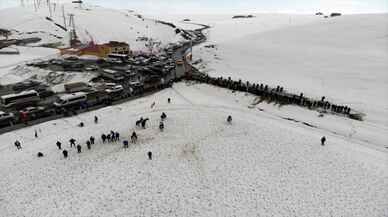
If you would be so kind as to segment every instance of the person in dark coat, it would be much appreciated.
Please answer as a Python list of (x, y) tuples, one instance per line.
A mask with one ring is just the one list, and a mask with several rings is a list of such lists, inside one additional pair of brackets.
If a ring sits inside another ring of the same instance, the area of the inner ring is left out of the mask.
[(321, 145), (324, 146), (325, 144), (326, 139), (324, 135), (321, 139)]
[(61, 142), (57, 141), (56, 144), (59, 150), (61, 150)]
[(146, 122), (150, 119), (148, 118), (144, 119), (143, 120), (141, 123), (143, 129), (147, 128), (146, 127)]
[(90, 151), (91, 147), (91, 143), (92, 142), (88, 141), (86, 143), (87, 145), (87, 147)]
[(20, 141), (16, 140), (14, 144), (18, 150), (22, 149)]
[(78, 126), (80, 127), (84, 127), (84, 123), (82, 122), (80, 122)]
[(105, 143), (105, 142), (107, 138), (108, 137), (104, 134), (102, 134), (101, 137), (103, 143)]
[(38, 152), (37, 154), (37, 158), (38, 156), (39, 158), (44, 156), (45, 155), (41, 152)]
[(115, 141), (119, 141), (120, 140), (120, 136), (119, 132), (115, 132)]
[(159, 125), (160, 132), (161, 131), (165, 130), (164, 129), (164, 123), (161, 121)]
[(73, 138), (72, 137), (69, 141), (70, 143), (70, 147), (73, 147), (74, 146), (75, 148), (76, 144), (75, 145), (76, 140)]
[(108, 134), (106, 137), (108, 142), (111, 142), (111, 134)]
[(227, 122), (230, 123), (232, 123), (232, 116), (229, 115), (227, 118)]
[(36, 138), (38, 138), (38, 134), (36, 129), (34, 132), (35, 139)]
[(76, 147), (77, 147), (77, 152), (80, 153), (81, 153), (82, 148), (81, 145), (78, 144)]
[(98, 117), (96, 116), (94, 116), (94, 123), (97, 124), (98, 122)]
[(147, 155), (148, 155), (148, 159), (151, 160), (152, 160), (152, 152), (150, 150)]
[(66, 158), (68, 157), (68, 151), (67, 150), (63, 150), (63, 153), (62, 151), (64, 158)]
[(163, 112), (161, 116), (161, 119), (162, 121), (166, 119), (167, 117), (167, 115)]
[(136, 132), (134, 131), (131, 136), (131, 142), (135, 144), (136, 143), (138, 138)]
[(95, 143), (95, 139), (92, 135), (90, 138), (90, 142), (93, 146)]
[(171, 99), (169, 97), (168, 99), (168, 103), (170, 104), (171, 103)]
[(129, 142), (126, 140), (123, 141), (123, 146), (124, 148), (128, 148), (129, 146)]

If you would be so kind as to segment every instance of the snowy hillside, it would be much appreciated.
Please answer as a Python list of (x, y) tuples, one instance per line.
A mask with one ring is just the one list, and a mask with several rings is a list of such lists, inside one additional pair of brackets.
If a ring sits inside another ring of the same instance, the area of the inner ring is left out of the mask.
[[(387, 153), (368, 148), (357, 141), (285, 120), (270, 113), (248, 108), (254, 97), (204, 85), (188, 85), (179, 82), (173, 89), (167, 89), (157, 94), (124, 104), (106, 108), (74, 117), (53, 121), (1, 135), (0, 154), (0, 211), (5, 216), (43, 216), (179, 216), (183, 217), (208, 216), (238, 216), (242, 217), (259, 216), (305, 216), (384, 217), (388, 212), (388, 182)], [(126, 140), (133, 130), (138, 132), (139, 142), (128, 149), (123, 149), (121, 143), (102, 144), (99, 135), (116, 129)], [(134, 128), (135, 122), (140, 116), (152, 118), (146, 130)], [(67, 141), (73, 137), (84, 147), (81, 154), (70, 148)], [(62, 141), (64, 148), (70, 150), (69, 159), (63, 159), (61, 152), (54, 146), (57, 140)], [(166, 112), (167, 116), (165, 132), (160, 132), (157, 127), (161, 112)], [(98, 140), (91, 150), (86, 149), (85, 142), (92, 134)], [(18, 151), (12, 144), (15, 139), (21, 139), (23, 149)], [(323, 133), (328, 139), (327, 146), (321, 147), (319, 140)], [(233, 122), (230, 126), (225, 120), (228, 115), (233, 115)], [(93, 123), (93, 115), (98, 115), (101, 120), (97, 125)], [(153, 160), (148, 160), (146, 154), (149, 150), (153, 152)], [(75, 127), (81, 120), (86, 124), (84, 128)], [(35, 157), (38, 150), (46, 155), (42, 158)], [(39, 138), (33, 138), (35, 128), (38, 132)], [(167, 103), (167, 97), (172, 97), (172, 104)], [(151, 110), (150, 106), (154, 101), (157, 105)]]
[(80, 9), (77, 4), (64, 4), (65, 17), (67, 24), (65, 25), (61, 5), (52, 6), (52, 15), (49, 20), (49, 11), (47, 6), (42, 3), (41, 7), (35, 12), (33, 6), (20, 7), (4, 9), (0, 10), (0, 28), (13, 30), (14, 36), (19, 38), (32, 37), (38, 37), (44, 39), (39, 44), (62, 42), (64, 44), (68, 43), (68, 34), (62, 27), (69, 27), (69, 14), (74, 14), (75, 27), (78, 35), (83, 42), (87, 42), (93, 39), (96, 43), (104, 43), (112, 40), (128, 42), (133, 50), (145, 49), (145, 41), (138, 40), (139, 37), (145, 37), (154, 39), (162, 42), (162, 45), (183, 40), (181, 36), (175, 32), (175, 29), (171, 27), (150, 19), (144, 18), (132, 11), (108, 9), (97, 6), (85, 5)]
[[(387, 87), (388, 79), (388, 14), (378, 14), (348, 15), (340, 17), (326, 19), (312, 15), (280, 15), (262, 14), (250, 19), (233, 20), (229, 17), (215, 17), (212, 21), (210, 16), (207, 22), (213, 24), (208, 34), (210, 41), (206, 44), (215, 44), (216, 48), (207, 48), (203, 46), (195, 49), (194, 56), (203, 60), (202, 69), (212, 75), (229, 77), (267, 84), (273, 86), (280, 85), (295, 93), (304, 92), (305, 95), (318, 98), (325, 95), (328, 100), (341, 104), (349, 105), (353, 108), (366, 114), (366, 122), (385, 132), (385, 141), (388, 141), (388, 100), (388, 91)], [(206, 20), (199, 16), (198, 20)]]

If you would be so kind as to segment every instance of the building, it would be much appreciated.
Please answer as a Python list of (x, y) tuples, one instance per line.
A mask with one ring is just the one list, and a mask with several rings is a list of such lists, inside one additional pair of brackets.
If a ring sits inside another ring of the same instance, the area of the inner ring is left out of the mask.
[(130, 51), (129, 44), (128, 44), (124, 42), (110, 41), (109, 43), (101, 44), (95, 44), (92, 40), (87, 46), (76, 48), (70, 48), (60, 49), (61, 55), (67, 54), (74, 55), (82, 56), (83, 55), (87, 55), (96, 56), (100, 58), (104, 58), (108, 57), (109, 54), (120, 54), (131, 55), (132, 52)]
[(96, 56), (102, 58), (104, 58), (108, 56), (111, 52), (111, 48), (105, 44), (99, 45), (100, 44), (95, 44), (92, 42), (87, 46), (85, 47), (80, 49), (78, 55), (89, 55)]
[(117, 54), (123, 54), (130, 55), (131, 53), (130, 49), (129, 44), (125, 43), (127, 42), (110, 41), (109, 43), (103, 44), (105, 45), (109, 47), (110, 47), (111, 51), (110, 53)]

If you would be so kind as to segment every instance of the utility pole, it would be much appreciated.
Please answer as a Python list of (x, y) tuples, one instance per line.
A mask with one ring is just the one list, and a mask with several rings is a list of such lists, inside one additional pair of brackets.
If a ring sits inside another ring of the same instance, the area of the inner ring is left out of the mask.
[(67, 29), (66, 20), (65, 12), (64, 5), (62, 5), (62, 13), (64, 25), (64, 28)]

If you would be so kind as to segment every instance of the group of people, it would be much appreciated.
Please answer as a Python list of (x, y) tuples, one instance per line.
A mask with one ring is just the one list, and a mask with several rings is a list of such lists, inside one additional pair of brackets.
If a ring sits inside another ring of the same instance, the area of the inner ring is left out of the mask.
[(101, 135), (101, 138), (103, 143), (108, 142), (108, 143), (115, 142), (119, 141), (120, 139), (120, 133), (116, 131), (116, 132), (112, 130), (111, 129), (110, 133), (104, 134)]
[[(120, 132), (111, 130), (109, 133), (101, 135), (101, 139), (102, 143), (107, 143), (116, 142), (120, 141)], [(76, 139), (72, 138), (69, 140), (70, 148), (75, 147), (78, 153), (82, 153), (82, 145), (76, 143)], [(141, 117), (140, 119), (136, 121), (136, 126), (145, 129), (147, 121), (149, 121), (149, 118), (145, 118)], [(166, 120), (167, 116), (163, 111), (160, 117), (160, 120), (159, 128), (162, 132), (164, 129), (164, 121)], [(90, 136), (86, 143), (87, 148), (90, 150), (95, 143), (95, 138), (92, 136)], [(138, 138), (137, 134), (134, 130), (130, 137), (131, 143), (136, 144)], [(14, 144), (18, 150), (22, 149), (21, 142), (17, 140), (14, 143)], [(129, 148), (129, 140), (123, 140), (123, 148)], [(62, 150), (62, 143), (57, 140), (56, 145), (59, 150)], [(226, 120), (228, 124), (232, 124), (232, 117), (233, 116), (229, 115)], [(64, 158), (68, 158), (68, 152), (66, 149), (62, 151)], [(326, 141), (326, 137), (321, 137), (321, 145), (324, 146)], [(147, 155), (149, 160), (152, 160), (152, 152), (148, 152)], [(94, 115), (94, 123), (97, 124), (98, 122), (98, 117)], [(38, 157), (44, 157), (43, 153), (38, 152)], [(34, 132), (35, 138), (39, 138), (38, 137), (36, 129)], [(278, 87), (276, 91), (283, 91), (283, 88)], [(171, 103), (171, 99), (168, 97), (168, 103)], [(321, 101), (324, 101), (324, 97), (323, 97)], [(81, 122), (82, 126), (83, 128), (83, 122)]]
[(278, 85), (276, 88), (272, 88), (267, 85), (255, 83), (245, 82), (232, 80), (230, 76), (226, 79), (222, 77), (215, 78), (208, 75), (200, 75), (193, 75), (191, 79), (210, 84), (230, 89), (234, 91), (242, 91), (251, 93), (257, 95), (270, 102), (277, 102), (280, 104), (295, 104), (301, 106), (307, 107), (310, 109), (315, 109), (319, 108), (324, 110), (328, 110), (333, 112), (350, 116), (351, 109), (349, 106), (337, 105), (326, 101), (324, 95), (320, 100), (316, 100), (305, 97), (303, 93), (299, 94), (300, 95), (287, 93), (284, 90), (284, 88)]

